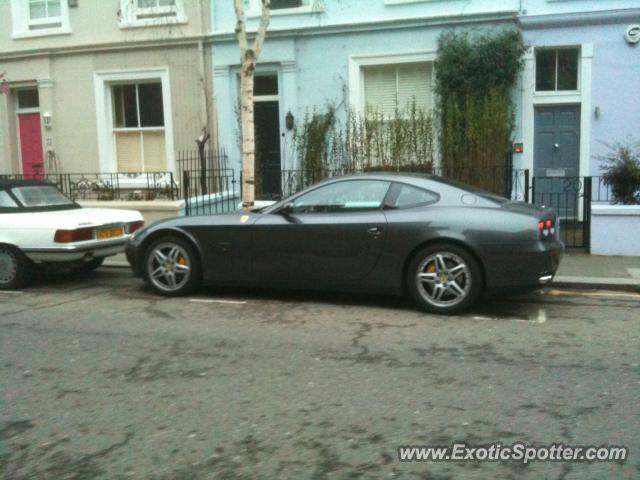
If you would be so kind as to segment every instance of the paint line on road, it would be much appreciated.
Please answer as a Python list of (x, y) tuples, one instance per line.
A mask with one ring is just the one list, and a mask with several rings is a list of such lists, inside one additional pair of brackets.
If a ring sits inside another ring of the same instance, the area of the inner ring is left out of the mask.
[(17, 295), (22, 294), (25, 292), (21, 291), (0, 291), (0, 294), (13, 295)]
[(627, 270), (631, 276), (635, 278), (640, 279), (640, 268), (628, 268)]
[(629, 293), (619, 292), (592, 292), (572, 291), (552, 289), (544, 293), (547, 295), (554, 296), (560, 296), (564, 295), (571, 296), (599, 297), (626, 298), (640, 300), (640, 294)]
[(194, 303), (214, 303), (223, 304), (238, 305), (242, 305), (247, 304), (247, 301), (226, 300), (216, 299), (189, 299), (189, 302)]

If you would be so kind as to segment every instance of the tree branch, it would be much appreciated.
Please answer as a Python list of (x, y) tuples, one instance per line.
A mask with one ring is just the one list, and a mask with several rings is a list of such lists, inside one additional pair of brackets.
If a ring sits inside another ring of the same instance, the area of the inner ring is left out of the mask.
[(235, 32), (237, 36), (241, 53), (241, 57), (244, 58), (247, 48), (247, 43), (246, 26), (244, 10), (244, 0), (234, 0), (234, 5), (236, 17), (236, 25)]
[(254, 57), (257, 61), (262, 50), (266, 34), (267, 29), (270, 21), (270, 12), (271, 0), (261, 0), (261, 13), (260, 24), (254, 40), (252, 49), (254, 53)]

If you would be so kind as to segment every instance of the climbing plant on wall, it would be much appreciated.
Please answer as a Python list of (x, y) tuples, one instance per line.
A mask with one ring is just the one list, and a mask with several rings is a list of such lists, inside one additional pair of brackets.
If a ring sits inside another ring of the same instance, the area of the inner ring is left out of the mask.
[(492, 32), (471, 32), (449, 31), (440, 35), (436, 65), (436, 89), (440, 127), (439, 142), (442, 166), (453, 171), (469, 168), (482, 168), (504, 165), (504, 155), (511, 141), (514, 125), (514, 112), (513, 95), (518, 76), (523, 64), (524, 43), (519, 31), (510, 28)]

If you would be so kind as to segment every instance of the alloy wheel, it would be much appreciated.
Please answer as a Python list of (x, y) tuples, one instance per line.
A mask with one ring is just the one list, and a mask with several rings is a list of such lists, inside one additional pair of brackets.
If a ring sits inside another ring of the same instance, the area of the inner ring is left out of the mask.
[(155, 287), (166, 292), (174, 292), (179, 290), (186, 285), (190, 278), (192, 273), (192, 263), (188, 253), (182, 246), (168, 242), (156, 245), (149, 254), (147, 262), (147, 270), (149, 279)]
[(437, 307), (452, 307), (462, 302), (469, 294), (471, 290), (472, 280), (471, 270), (461, 257), (451, 252), (439, 252), (426, 257), (419, 265), (415, 278), (418, 291), (426, 302)]
[(18, 273), (18, 263), (17, 259), (13, 253), (4, 248), (0, 250), (0, 284), (8, 284), (13, 281), (16, 277)]

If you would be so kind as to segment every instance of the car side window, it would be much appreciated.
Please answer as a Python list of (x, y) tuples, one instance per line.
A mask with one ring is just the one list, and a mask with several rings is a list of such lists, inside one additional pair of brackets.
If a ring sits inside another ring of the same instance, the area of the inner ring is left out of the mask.
[(5, 191), (0, 191), (0, 208), (6, 208), (4, 209), (14, 208), (18, 208), (17, 204), (9, 194)]
[(328, 213), (362, 211), (380, 209), (390, 185), (389, 181), (373, 180), (350, 180), (330, 184), (319, 188), (301, 196), (293, 201), (293, 213)]
[(404, 184), (397, 184), (398, 192), (394, 202), (393, 200), (390, 206), (393, 208), (410, 208), (418, 206), (427, 205), (431, 203), (434, 203), (440, 198), (436, 193), (416, 187)]

